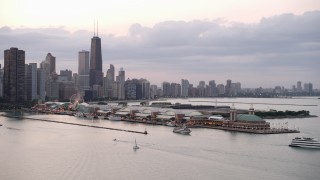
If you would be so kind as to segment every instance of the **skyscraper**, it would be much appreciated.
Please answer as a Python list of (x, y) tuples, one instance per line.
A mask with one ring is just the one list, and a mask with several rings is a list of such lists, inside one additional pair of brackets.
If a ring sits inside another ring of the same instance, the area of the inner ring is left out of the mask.
[(25, 65), (25, 77), (26, 93), (26, 97), (28, 101), (30, 101), (38, 98), (37, 93), (37, 64), (35, 63), (30, 63)]
[(92, 39), (91, 40), (91, 45), (90, 64), (90, 84), (91, 88), (93, 85), (98, 85), (102, 86), (103, 79), (102, 66), (102, 60), (101, 43), (101, 39), (97, 36), (94, 35)]
[(115, 75), (115, 69), (113, 65), (111, 64), (110, 63), (110, 68), (107, 70), (106, 77), (105, 77), (103, 82), (104, 96), (110, 98), (114, 97), (113, 96), (113, 87)]
[(48, 53), (46, 57), (46, 61), (50, 64), (50, 75), (54, 72), (56, 72), (56, 57), (52, 56), (51, 53)]
[(89, 75), (89, 51), (88, 51), (83, 50), (79, 52), (78, 57), (78, 69), (79, 81), (79, 85), (80, 91), (90, 90)]
[(125, 82), (125, 72), (122, 67), (121, 67), (119, 71), (119, 75), (117, 77), (117, 82), (119, 83), (118, 86), (118, 99), (125, 99), (125, 86), (124, 88)]
[(24, 101), (25, 99), (25, 52), (22, 50), (18, 50), (18, 48), (11, 48), (9, 49), (4, 51), (4, 98), (9, 101), (14, 102)]

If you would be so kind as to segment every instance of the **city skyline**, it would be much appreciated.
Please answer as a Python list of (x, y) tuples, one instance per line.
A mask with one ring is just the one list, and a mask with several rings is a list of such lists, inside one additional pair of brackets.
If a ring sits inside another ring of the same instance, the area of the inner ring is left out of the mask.
[[(142, 18), (132, 22), (126, 28), (127, 34), (120, 33), (113, 29), (116, 25), (108, 25), (108, 18), (98, 10), (98, 14), (91, 15), (84, 13), (89, 19), (85, 26), (62, 22), (64, 27), (55, 26), (54, 19), (60, 15), (53, 15), (49, 21), (36, 24), (30, 24), (17, 14), (16, 18), (20, 17), (21, 21), (16, 20), (8, 21), (9, 14), (4, 11), (0, 25), (0, 37), (2, 41), (0, 48), (4, 50), (10, 47), (17, 47), (26, 51), (26, 63), (39, 63), (44, 60), (44, 56), (49, 52), (53, 53), (56, 58), (56, 71), (69, 69), (77, 73), (78, 52), (82, 50), (90, 51), (90, 38), (94, 35), (93, 24), (94, 18), (99, 19), (99, 36), (102, 40), (101, 42), (103, 62), (102, 72), (106, 74), (109, 64), (113, 64), (116, 68), (125, 67), (127, 78), (147, 78), (153, 84), (160, 84), (167, 79), (178, 84), (183, 79), (187, 79), (192, 84), (196, 84), (200, 81), (216, 80), (216, 82), (223, 83), (230, 78), (236, 82), (242, 82), (244, 88), (262, 87), (267, 88), (272, 88), (276, 86), (282, 86), (289, 88), (298, 81), (313, 83), (315, 89), (320, 87), (318, 67), (320, 67), (319, 37), (318, 33), (320, 16), (319, 5), (313, 1), (296, 2), (289, 5), (282, 1), (287, 7), (280, 6), (275, 12), (271, 7), (276, 7), (276, 3), (267, 5), (267, 10), (263, 10), (262, 6), (254, 3), (245, 3), (239, 7), (246, 8), (256, 16), (250, 20), (244, 20), (244, 17), (252, 17), (244, 14), (242, 9), (239, 13), (240, 19), (230, 17), (234, 4), (225, 9), (225, 13), (203, 16), (180, 17), (180, 13), (161, 19), (155, 20), (151, 24)], [(206, 1), (208, 9), (204, 8), (203, 12), (208, 12), (212, 4)], [(3, 51), (0, 52), (0, 63), (3, 64)], [(198, 3), (192, 12), (196, 12), (201, 7)], [(261, 13), (254, 13), (253, 7), (257, 7), (256, 11), (261, 9)], [(26, 11), (30, 10), (31, 6), (25, 6)], [(163, 6), (159, 6), (159, 12), (163, 10)], [(21, 23), (22, 26), (18, 26), (13, 23)], [(218, 7), (226, 7), (219, 3)], [(176, 6), (177, 0), (172, 5)], [(110, 29), (106, 31), (106, 25)]]

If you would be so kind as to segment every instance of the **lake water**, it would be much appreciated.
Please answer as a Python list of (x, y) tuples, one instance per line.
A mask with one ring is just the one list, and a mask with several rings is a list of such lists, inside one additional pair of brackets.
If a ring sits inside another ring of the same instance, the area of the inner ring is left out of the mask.
[[(257, 179), (320, 179), (320, 150), (297, 148), (293, 148), (288, 146), (292, 138), (299, 136), (304, 136), (320, 138), (320, 118), (286, 119), (267, 120), (273, 124), (289, 122), (289, 127), (298, 127), (301, 132), (300, 134), (282, 134), (266, 135), (250, 134), (210, 129), (192, 129), (192, 135), (188, 136), (172, 133), (172, 127), (157, 126), (124, 122), (114, 122), (106, 120), (101, 121), (97, 120), (93, 121), (69, 116), (55, 115), (26, 115), (25, 116), (109, 127), (141, 131), (148, 130), (148, 135), (138, 134), (62, 124), (0, 117), (0, 121), (3, 125), (0, 129), (0, 175), (1, 179), (83, 179), (197, 179), (236, 179), (240, 180)], [(167, 101), (174, 103), (203, 104), (216, 105), (230, 105), (234, 103), (237, 108), (248, 109), (253, 102), (255, 109), (298, 110), (309, 110), (311, 114), (320, 116), (320, 100), (313, 98), (286, 99), (226, 98), (211, 99), (207, 98), (199, 99), (168, 99)], [(140, 148), (137, 152), (132, 149), (135, 138)], [(318, 105), (316, 106), (302, 106), (304, 105)], [(115, 137), (119, 141), (112, 141)]]

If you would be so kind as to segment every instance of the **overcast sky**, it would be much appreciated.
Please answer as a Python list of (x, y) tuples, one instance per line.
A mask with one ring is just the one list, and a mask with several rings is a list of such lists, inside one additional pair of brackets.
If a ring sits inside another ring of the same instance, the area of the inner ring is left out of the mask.
[(315, 88), (320, 88), (320, 2), (316, 0), (278, 0), (244, 1), (228, 0), (224, 1), (202, 0), (193, 1), (177, 0), (143, 0), (131, 1), (127, 0), (107, 1), (92, 0), (75, 3), (60, 0), (52, 1), (12, 1), (1, 0), (0, 13), (0, 63), (3, 64), (3, 51), (11, 47), (16, 47), (26, 51), (26, 63), (34, 62), (40, 63), (49, 51), (56, 57), (58, 73), (61, 69), (70, 69), (77, 73), (78, 61), (78, 50), (90, 50), (90, 40), (93, 35), (93, 25), (94, 19), (99, 19), (99, 35), (102, 40), (103, 62), (104, 73), (110, 64), (114, 64), (117, 72), (121, 66), (126, 72), (126, 78), (146, 78), (153, 84), (159, 85), (164, 81), (180, 83), (181, 79), (187, 79), (192, 83), (196, 85), (202, 80), (225, 84), (227, 79), (242, 83), (242, 87), (273, 87), (277, 85), (290, 87), (298, 81), (313, 83)]

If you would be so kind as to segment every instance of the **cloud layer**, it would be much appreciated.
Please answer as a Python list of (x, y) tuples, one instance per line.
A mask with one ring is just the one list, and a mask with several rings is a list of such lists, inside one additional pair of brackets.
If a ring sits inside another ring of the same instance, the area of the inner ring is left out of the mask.
[[(319, 89), (320, 65), (320, 11), (307, 12), (302, 15), (286, 14), (261, 19), (258, 24), (245, 24), (226, 21), (222, 19), (208, 20), (196, 20), (188, 22), (180, 21), (168, 21), (159, 23), (152, 27), (145, 27), (139, 24), (133, 24), (128, 31), (128, 35), (119, 37), (101, 32), (103, 57), (103, 71), (106, 72), (108, 66), (112, 63), (118, 68), (124, 67), (128, 78), (146, 78), (152, 83), (159, 84), (163, 81), (178, 82), (182, 79), (187, 79), (196, 85), (201, 80), (214, 80), (218, 83), (224, 83), (228, 79), (241, 82), (244, 87), (273, 87), (277, 85), (289, 87), (297, 81), (311, 82)], [(41, 62), (49, 51), (57, 58), (57, 70), (70, 68), (73, 72), (77, 72), (77, 57), (80, 50), (90, 50), (90, 39), (93, 33), (82, 30), (71, 33), (62, 27), (56, 28), (44, 28), (40, 29), (28, 28), (11, 29), (10, 27), (1, 27), (0, 32), (0, 61), (3, 65), (3, 50), (13, 47), (17, 47), (26, 51), (26, 62)]]

